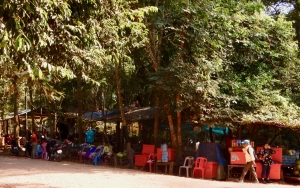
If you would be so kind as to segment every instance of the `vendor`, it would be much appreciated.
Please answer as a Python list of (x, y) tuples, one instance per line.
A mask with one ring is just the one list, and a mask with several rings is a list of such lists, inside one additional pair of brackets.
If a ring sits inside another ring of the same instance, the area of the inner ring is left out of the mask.
[(104, 151), (103, 155), (102, 156), (102, 162), (105, 163), (106, 163), (106, 160), (109, 159), (112, 153), (111, 150), (112, 152), (112, 148), (110, 145), (109, 147), (106, 141), (103, 141)]

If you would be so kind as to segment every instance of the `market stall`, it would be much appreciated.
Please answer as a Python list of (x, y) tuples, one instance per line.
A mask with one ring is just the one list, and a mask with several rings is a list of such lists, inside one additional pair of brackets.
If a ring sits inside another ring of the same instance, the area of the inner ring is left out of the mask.
[[(282, 156), (282, 148), (277, 148), (271, 148), (276, 151), (275, 152), (275, 153), (271, 155), (273, 160), (274, 164), (271, 165), (270, 176), (269, 178), (274, 180), (278, 180), (281, 179), (281, 174)], [(259, 161), (257, 162), (256, 163), (256, 170), (257, 176), (259, 179), (263, 177), (261, 177), (262, 171), (262, 165)], [(263, 148), (261, 147), (257, 147), (256, 150), (257, 153)]]
[[(223, 177), (217, 177), (222, 175), (227, 164), (226, 160), (224, 158), (221, 153), (221, 147), (219, 143), (205, 142), (203, 142), (199, 145), (195, 158), (200, 157), (205, 157), (208, 161), (205, 167), (204, 177), (207, 179), (223, 179)], [(194, 175), (197, 177), (198, 175), (199, 174)]]

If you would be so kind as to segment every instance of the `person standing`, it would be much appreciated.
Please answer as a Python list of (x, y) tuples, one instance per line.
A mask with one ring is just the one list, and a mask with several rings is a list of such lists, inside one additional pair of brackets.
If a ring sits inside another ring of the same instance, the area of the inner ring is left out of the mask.
[(246, 163), (244, 167), (241, 175), (239, 179), (236, 180), (240, 183), (242, 183), (244, 182), (244, 178), (248, 171), (250, 170), (250, 174), (251, 172), (253, 179), (254, 177), (254, 183), (259, 183), (256, 172), (254, 168), (256, 166), (254, 153), (254, 149), (251, 147), (250, 142), (249, 140), (245, 140), (242, 142), (243, 148), (243, 152), (245, 153)]
[(31, 157), (33, 159), (37, 158), (36, 157), (36, 152), (37, 148), (38, 140), (36, 132), (36, 129), (33, 129), (31, 137), (32, 148)]
[[(262, 149), (258, 152), (259, 158), (261, 162), (262, 166), (262, 176), (261, 174), (262, 179), (262, 183), (266, 184), (267, 183), (272, 183), (272, 182), (269, 178), (270, 171), (271, 167), (273, 161), (272, 160), (271, 154), (274, 154), (275, 152), (275, 150), (271, 149), (270, 145), (267, 143), (265, 143)], [(265, 182), (265, 174), (267, 179)]]

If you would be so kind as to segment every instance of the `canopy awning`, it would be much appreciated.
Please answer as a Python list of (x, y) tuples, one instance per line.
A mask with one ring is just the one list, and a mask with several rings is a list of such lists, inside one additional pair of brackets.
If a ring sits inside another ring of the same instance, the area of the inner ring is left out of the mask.
[(100, 112), (88, 112), (83, 114), (83, 118), (91, 121), (98, 121), (96, 120), (102, 117), (102, 113)]

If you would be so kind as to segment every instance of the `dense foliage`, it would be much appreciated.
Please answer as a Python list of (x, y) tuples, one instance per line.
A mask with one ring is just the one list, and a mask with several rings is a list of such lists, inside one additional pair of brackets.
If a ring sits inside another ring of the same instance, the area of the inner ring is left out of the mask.
[[(181, 123), (188, 121), (203, 124), (235, 127), (240, 124), (259, 121), (280, 123), (289, 126), (299, 125), (299, 61), (297, 35), (294, 30), (294, 24), (284, 15), (279, 14), (275, 16), (266, 14), (266, 6), (258, 1), (191, 0), (183, 1), (179, 0), (165, 1), (153, 0), (133, 1), (111, 0), (76, 0), (66, 1), (56, 0), (38, 1), (18, 0), (8, 1), (4, 0), (0, 6), (0, 60), (1, 68), (0, 89), (3, 117), (14, 108), (16, 123), (19, 106), (22, 110), (25, 106), (23, 99), (26, 90), (34, 94), (30, 106), (46, 105), (54, 111), (76, 112), (80, 118), (83, 112), (92, 111), (105, 111), (132, 105), (139, 106), (152, 106), (166, 110), (173, 138), (173, 145), (181, 145)], [(82, 131), (82, 121), (79, 117), (78, 128)], [(127, 125), (123, 115), (123, 125)], [(177, 122), (177, 133), (174, 127)]]

